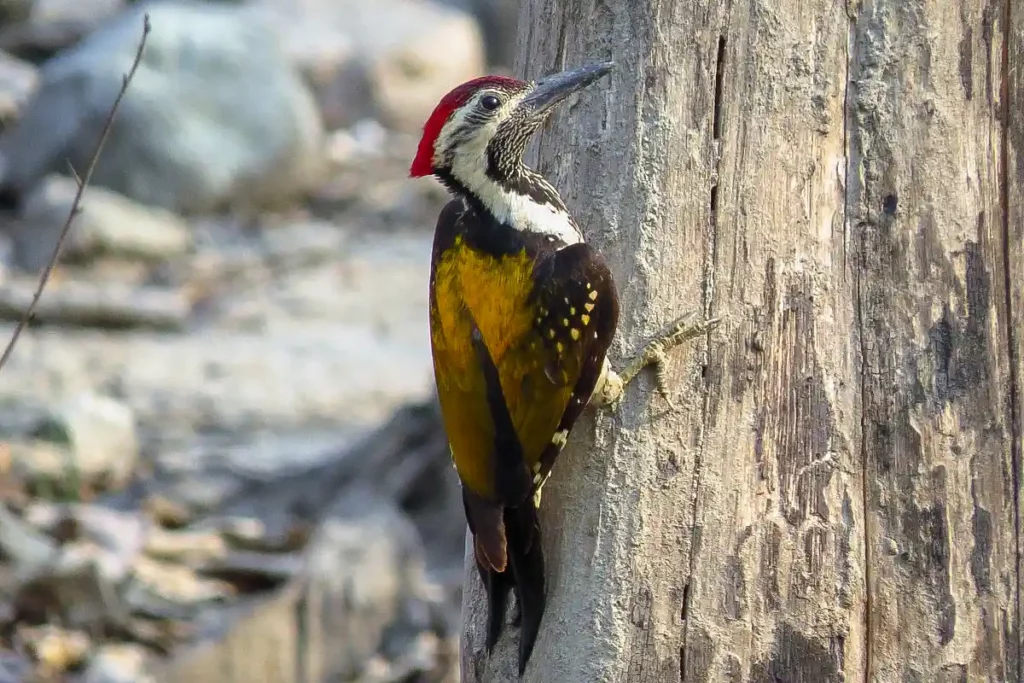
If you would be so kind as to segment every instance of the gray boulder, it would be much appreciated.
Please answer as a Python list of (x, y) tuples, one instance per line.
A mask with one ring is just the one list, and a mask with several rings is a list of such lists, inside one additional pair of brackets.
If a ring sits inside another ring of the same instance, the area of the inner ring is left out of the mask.
[[(389, 627), (409, 619), (409, 612), (425, 606), (426, 581), (422, 543), (412, 522), (386, 498), (369, 489), (344, 493), (336, 501), (321, 524), (308, 549), (304, 584), (305, 610), (303, 627), (309, 680), (351, 680), (357, 677), (361, 665), (380, 649)], [(420, 623), (421, 631), (428, 625)]]
[(438, 101), (451, 87), (485, 72), (484, 49), (478, 24), (470, 14), (430, 0), (303, 0), (252, 0), (254, 6), (272, 17), (282, 36), (284, 49), (313, 86), (329, 128), (348, 127), (365, 118), (374, 118), (389, 128), (417, 133)]
[(37, 86), (38, 78), (37, 69), (32, 65), (14, 57), (0, 50), (0, 119), (6, 127), (16, 119), (20, 112), (30, 99)]
[[(79, 205), (80, 211), (67, 237), (60, 255), (62, 262), (88, 263), (95, 259), (107, 257), (156, 263), (184, 255), (191, 249), (194, 235), (188, 222), (173, 213), (159, 208), (141, 205), (105, 188), (91, 187), (84, 195)], [(53, 249), (69, 213), (78, 187), (73, 179), (52, 174), (39, 183), (36, 191), (26, 197), (19, 219), (11, 221), (4, 227), (12, 239), (17, 266), (34, 273), (43, 268), (52, 256)]]
[(439, 0), (443, 4), (458, 8), (471, 13), (478, 19), (483, 35), (486, 48), (488, 66), (509, 71), (514, 64), (517, 36), (518, 17), (520, 6), (520, 0)]
[(75, 44), (101, 24), (123, 10), (127, 0), (0, 0), (0, 49), (23, 59), (38, 63)]
[(68, 161), (79, 172), (86, 168), (112, 102), (133, 60), (142, 29), (144, 12), (150, 14), (152, 29), (142, 61), (124, 99), (92, 181), (138, 201), (183, 213), (202, 212), (228, 206), (239, 208), (262, 208), (286, 203), (316, 184), (323, 170), (323, 126), (312, 94), (278, 47), (275, 29), (262, 15), (244, 7), (196, 2), (160, 0), (136, 5), (88, 37), (83, 43), (45, 63), (40, 73), (40, 88), (17, 125), (0, 139), (0, 205), (14, 209), (49, 171), (66, 171)]

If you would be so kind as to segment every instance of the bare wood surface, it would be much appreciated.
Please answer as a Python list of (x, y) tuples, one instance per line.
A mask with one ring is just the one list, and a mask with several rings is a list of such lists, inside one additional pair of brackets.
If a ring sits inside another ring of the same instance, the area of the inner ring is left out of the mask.
[[(545, 490), (542, 518), (549, 579), (549, 607), (525, 681), (815, 681), (1019, 681), (1017, 476), (1021, 444), (1011, 416), (1019, 415), (1020, 337), (1020, 239), (1008, 252), (1001, 193), (1005, 4), (932, 0), (709, 2), (529, 0), (521, 13), (518, 74), (529, 76), (608, 57), (619, 64), (609, 83), (562, 111), (542, 135), (538, 167), (561, 188), (592, 242), (608, 254), (623, 298), (623, 316), (612, 360), (621, 360), (680, 311), (697, 308), (724, 320), (707, 340), (673, 353), (677, 412), (668, 411), (646, 379), (631, 388), (618, 414), (598, 412), (580, 424)], [(470, 682), (514, 681), (514, 638), (503, 638), (490, 660), (483, 652), (484, 595), (467, 557), (462, 674)]]
[(1010, 314), (1006, 332), (1009, 337), (1012, 384), (1011, 418), (1014, 430), (1013, 475), (1013, 489), (1017, 504), (1015, 508), (1017, 531), (1016, 547), (1017, 561), (1016, 585), (1018, 598), (1016, 614), (1017, 676), (1024, 676), (1024, 639), (1020, 626), (1024, 613), (1021, 607), (1020, 597), (1024, 588), (1024, 551), (1021, 540), (1021, 524), (1024, 517), (1024, 499), (1021, 495), (1022, 467), (1024, 460), (1024, 322), (1022, 318), (1024, 314), (1024, 3), (1009, 3), (1010, 11), (1004, 68), (1006, 90), (1003, 114), (1006, 127), (1002, 165), (1003, 176), (1004, 240), (1006, 247), (1006, 284)]
[(859, 311), (863, 402), (862, 462), (866, 485), (869, 610), (869, 673), (876, 680), (1017, 681), (1016, 549), (1013, 446), (1004, 221), (1001, 193), (1004, 22), (999, 4), (886, 1), (862, 8), (854, 17), (854, 51), (851, 58), (849, 215)]

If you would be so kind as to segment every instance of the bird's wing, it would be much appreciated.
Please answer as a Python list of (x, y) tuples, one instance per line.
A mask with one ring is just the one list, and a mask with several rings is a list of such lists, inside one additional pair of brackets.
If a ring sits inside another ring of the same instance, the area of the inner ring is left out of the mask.
[(619, 307), (613, 279), (602, 257), (585, 242), (563, 248), (539, 259), (535, 266), (531, 308), (536, 314), (529, 331), (498, 362), (508, 407), (521, 442), (523, 454), (535, 487), (546, 479), (571, 429), (588, 403), (601, 374), (607, 352), (617, 326)]

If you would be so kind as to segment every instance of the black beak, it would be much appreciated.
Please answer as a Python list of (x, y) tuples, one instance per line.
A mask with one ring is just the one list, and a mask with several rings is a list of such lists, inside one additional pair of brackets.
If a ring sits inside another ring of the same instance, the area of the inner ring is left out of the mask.
[(603, 76), (609, 73), (614, 68), (614, 62), (609, 61), (592, 64), (546, 76), (538, 80), (535, 87), (521, 102), (520, 106), (525, 108), (534, 116), (543, 116), (555, 105), (564, 100), (570, 95), (587, 87)]

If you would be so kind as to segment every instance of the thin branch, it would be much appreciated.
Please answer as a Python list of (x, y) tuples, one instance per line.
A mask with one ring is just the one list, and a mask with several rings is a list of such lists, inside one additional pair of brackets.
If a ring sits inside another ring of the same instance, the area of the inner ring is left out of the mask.
[(71, 170), (76, 182), (77, 190), (66, 219), (59, 234), (52, 256), (42, 272), (38, 285), (31, 301), (17, 325), (0, 359), (0, 371), (4, 367), (23, 331), (31, 319), (38, 302), (48, 282), (59, 257), (64, 242), (75, 218), (80, 211), (80, 205), (84, 192), (90, 181), (94, 170), (100, 157), (111, 127), (121, 102), (139, 66), (151, 28), (148, 12), (144, 17), (142, 36), (139, 42), (132, 65), (128, 73), (124, 75), (121, 87), (111, 107), (93, 154), (86, 169), (84, 176), (79, 179), (73, 168)]

